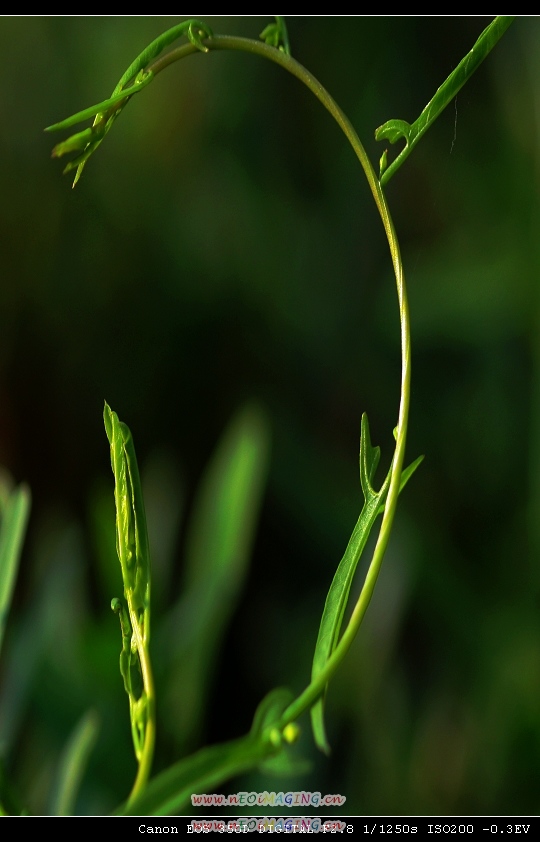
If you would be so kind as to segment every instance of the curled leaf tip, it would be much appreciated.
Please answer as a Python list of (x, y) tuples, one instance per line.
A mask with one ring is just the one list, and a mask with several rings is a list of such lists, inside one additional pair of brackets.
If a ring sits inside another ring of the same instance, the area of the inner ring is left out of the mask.
[(407, 121), (396, 119), (391, 119), (375, 130), (375, 141), (386, 140), (393, 144), (402, 137), (408, 144), (411, 126)]
[(189, 26), (186, 33), (189, 41), (199, 50), (206, 53), (209, 52), (208, 47), (202, 43), (202, 38), (211, 38), (213, 34), (212, 30), (204, 23), (200, 21), (192, 21)]

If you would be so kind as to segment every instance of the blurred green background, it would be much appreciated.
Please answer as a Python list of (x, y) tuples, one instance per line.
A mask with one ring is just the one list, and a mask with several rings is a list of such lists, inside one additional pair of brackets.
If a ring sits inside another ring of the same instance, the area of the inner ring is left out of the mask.
[[(33, 490), (31, 521), (0, 666), (0, 746), (6, 772), (30, 811), (47, 812), (61, 752), (80, 717), (93, 706), (102, 724), (76, 808), (83, 813), (110, 811), (128, 794), (134, 774), (127, 703), (118, 669), (120, 632), (109, 604), (119, 590), (114, 549), (112, 478), (102, 415), (104, 398), (132, 430), (143, 475), (156, 571), (153, 608), (159, 732), (155, 771), (202, 744), (229, 739), (248, 731), (255, 705), (270, 688), (283, 684), (298, 692), (307, 684), (324, 596), (361, 508), (358, 455), (361, 412), (368, 411), (374, 443), (382, 445), (382, 473), (391, 456), (399, 395), (399, 324), (388, 247), (363, 175), (342, 134), (312, 95), (279, 68), (252, 56), (224, 53), (199, 54), (170, 68), (131, 102), (87, 167), (75, 192), (49, 151), (62, 136), (45, 135), (42, 128), (108, 96), (123, 71), (144, 46), (179, 19), (166, 17), (2, 17), (0, 26), (3, 71), (0, 86), (0, 464)], [(312, 769), (286, 781), (260, 773), (231, 781), (217, 791), (290, 789), (344, 794), (343, 814), (535, 814), (540, 766), (540, 392), (539, 206), (540, 20), (520, 17), (390, 183), (387, 193), (400, 239), (409, 286), (413, 336), (413, 380), (408, 458), (427, 457), (403, 495), (387, 557), (363, 630), (330, 688), (326, 710), (332, 757), (314, 751), (306, 717), (299, 749)], [(384, 149), (372, 139), (375, 128), (393, 116), (412, 122), (491, 19), (479, 17), (287, 18), (293, 55), (318, 77), (353, 121), (374, 164)], [(222, 433), (246, 401), (272, 441), (265, 489), (249, 567), (231, 595), (223, 590), (224, 620), (208, 647), (209, 676), (195, 679), (201, 651), (188, 642), (193, 619), (179, 601), (198, 488)], [(217, 33), (257, 37), (268, 18), (205, 18)], [(187, 719), (181, 701), (195, 685), (199, 690)]]

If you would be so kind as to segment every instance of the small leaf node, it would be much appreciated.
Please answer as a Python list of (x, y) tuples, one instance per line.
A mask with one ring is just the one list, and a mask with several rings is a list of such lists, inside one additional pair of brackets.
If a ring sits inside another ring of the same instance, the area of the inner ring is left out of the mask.
[(276, 23), (268, 24), (260, 34), (260, 38), (267, 44), (290, 56), (290, 48), (287, 28), (283, 16), (275, 16)]

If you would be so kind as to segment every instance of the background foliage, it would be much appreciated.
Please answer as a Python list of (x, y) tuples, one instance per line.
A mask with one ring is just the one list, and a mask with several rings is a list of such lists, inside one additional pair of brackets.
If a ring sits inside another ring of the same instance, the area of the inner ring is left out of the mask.
[[(241, 599), (213, 660), (203, 717), (188, 728), (176, 692), (187, 626), (177, 623), (174, 644), (154, 625), (159, 730), (156, 772), (188, 749), (247, 732), (256, 703), (275, 685), (306, 686), (325, 593), (361, 507), (357, 460), (361, 412), (369, 411), (372, 439), (390, 458), (399, 392), (399, 336), (394, 287), (384, 235), (359, 167), (335, 125), (304, 88), (277, 67), (248, 56), (224, 53), (196, 56), (169, 70), (132, 102), (73, 192), (50, 155), (51, 140), (42, 127), (106, 96), (133, 56), (177, 18), (10, 18), (0, 20), (2, 56), (0, 148), (0, 464), (32, 487), (34, 509), (0, 667), (0, 744), (8, 772), (34, 812), (47, 811), (60, 754), (79, 718), (93, 705), (102, 727), (77, 806), (79, 812), (105, 812), (126, 797), (134, 772), (125, 695), (118, 671), (119, 634), (109, 600), (120, 590), (114, 549), (112, 480), (101, 414), (105, 397), (132, 429), (145, 485), (155, 568), (153, 617), (171, 617), (180, 589), (189, 515), (207, 462), (229, 420), (246, 400), (260, 402), (272, 427), (272, 449), (264, 506)], [(287, 782), (261, 774), (230, 782), (224, 791), (298, 789), (345, 794), (345, 813), (449, 814), (535, 813), (540, 762), (540, 517), (539, 142), (539, 20), (520, 17), (387, 188), (409, 280), (413, 338), (413, 384), (408, 459), (423, 451), (427, 458), (401, 499), (394, 535), (362, 633), (332, 685), (326, 707), (331, 759), (314, 752), (306, 716), (302, 748), (313, 770)], [(374, 162), (383, 150), (372, 138), (375, 128), (392, 116), (412, 121), (490, 20), (486, 18), (291, 18), (287, 18), (293, 54), (320, 79), (352, 119)], [(266, 21), (260, 18), (208, 18), (215, 32), (256, 36)]]

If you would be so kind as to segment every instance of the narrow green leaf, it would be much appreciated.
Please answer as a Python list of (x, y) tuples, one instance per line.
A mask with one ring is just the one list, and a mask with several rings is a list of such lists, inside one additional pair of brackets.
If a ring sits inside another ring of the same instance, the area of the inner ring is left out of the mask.
[(27, 486), (21, 485), (10, 494), (1, 512), (0, 535), (0, 650), (2, 642), (18, 568), (30, 507), (30, 492)]
[[(136, 81), (130, 88), (123, 89), (118, 93), (101, 102), (82, 110), (59, 122), (45, 128), (45, 132), (50, 132), (68, 129), (80, 122), (107, 111), (140, 91), (152, 81), (153, 77), (153, 73), (147, 73), (141, 79)], [(66, 152), (83, 147), (73, 145), (71, 149), (67, 147), (61, 152), (57, 152), (55, 156), (58, 157)], [(79, 135), (75, 135), (60, 144), (55, 149), (67, 144)], [(82, 135), (86, 132), (90, 135), (94, 127), (90, 127), (79, 134)]]
[(200, 587), (213, 592), (214, 598), (224, 601), (223, 587), (227, 588), (227, 596), (237, 591), (238, 584), (243, 578), (253, 539), (267, 472), (269, 449), (269, 428), (267, 418), (259, 406), (250, 403), (243, 406), (230, 422), (206, 471), (198, 493), (187, 540), (186, 583), (188, 588)]
[(186, 548), (186, 565), (181, 597), (167, 625), (167, 639), (177, 641), (168, 666), (174, 677), (170, 683), (163, 703), (176, 723), (177, 750), (188, 751), (196, 741), (215, 659), (237, 605), (246, 577), (266, 482), (270, 437), (268, 421), (260, 408), (253, 404), (246, 404), (237, 413), (224, 433), (201, 481), (188, 529)]
[(391, 164), (380, 170), (380, 184), (385, 185), (406, 159), (416, 144), (445, 108), (452, 100), (497, 43), (514, 20), (514, 16), (497, 16), (482, 33), (470, 51), (437, 90), (434, 96), (425, 107), (416, 121), (411, 125), (402, 120), (389, 120), (375, 131), (375, 140), (388, 140), (392, 144), (402, 137), (406, 141), (403, 149)]
[(133, 523), (133, 537), (136, 561), (135, 578), (133, 589), (133, 603), (136, 609), (148, 612), (150, 600), (150, 554), (143, 494), (132, 435), (127, 425), (121, 422), (120, 427), (122, 435), (127, 478), (129, 499)]
[(65, 748), (60, 761), (58, 776), (52, 803), (51, 815), (59, 816), (73, 815), (78, 791), (99, 731), (99, 721), (96, 713), (90, 709), (81, 719), (74, 730)]
[(115, 480), (116, 524), (117, 549), (122, 571), (125, 594), (137, 612), (149, 612), (150, 594), (150, 555), (142, 490), (136, 456), (131, 433), (127, 425), (119, 421), (117, 414), (105, 403), (104, 414), (104, 423), (111, 450), (111, 464)]
[[(314, 680), (324, 668), (328, 659), (337, 645), (352, 583), (361, 555), (366, 545), (369, 535), (378, 515), (383, 513), (391, 475), (391, 467), (379, 492), (374, 491), (372, 485), (374, 474), (379, 461), (380, 449), (371, 445), (367, 414), (362, 417), (360, 449), (360, 480), (365, 502), (348, 544), (344, 555), (336, 571), (327, 596), (322, 616), (312, 664), (312, 680)], [(311, 710), (312, 725), (315, 741), (318, 747), (327, 754), (330, 750), (324, 727), (324, 698), (320, 697)], [(420, 457), (401, 473), (400, 491), (401, 491), (424, 457)]]
[(373, 447), (371, 443), (368, 418), (366, 413), (362, 414), (361, 425), (360, 454), (359, 462), (360, 466), (360, 477), (361, 485), (364, 496), (366, 502), (377, 493), (372, 488), (373, 479), (380, 460), (380, 447)]
[[(389, 473), (379, 493), (374, 492), (371, 484), (380, 456), (380, 448), (372, 448), (367, 415), (362, 416), (360, 448), (360, 473), (361, 485), (364, 496), (364, 505), (342, 559), (336, 571), (327, 596), (322, 616), (312, 664), (312, 681), (321, 672), (337, 643), (353, 578), (360, 558), (378, 514), (380, 506), (387, 492), (390, 477)], [(314, 738), (318, 747), (326, 753), (330, 751), (324, 728), (323, 711), (324, 702), (321, 697), (312, 708), (311, 713)]]
[(187, 36), (191, 43), (203, 51), (208, 51), (201, 42), (201, 38), (207, 38), (212, 37), (212, 30), (204, 22), (193, 19), (189, 19), (168, 29), (155, 39), (141, 52), (124, 73), (114, 90), (113, 96), (121, 90), (134, 78), (155, 58), (168, 46), (183, 35)]

